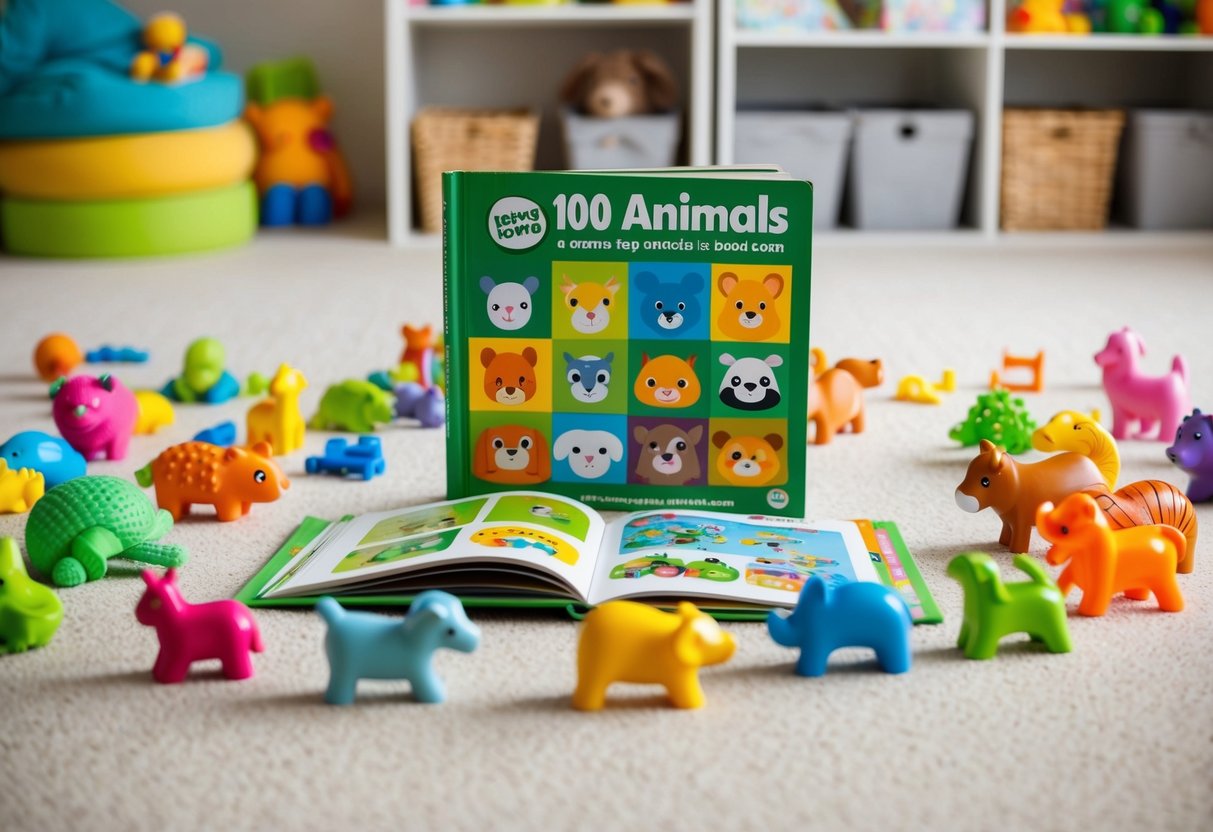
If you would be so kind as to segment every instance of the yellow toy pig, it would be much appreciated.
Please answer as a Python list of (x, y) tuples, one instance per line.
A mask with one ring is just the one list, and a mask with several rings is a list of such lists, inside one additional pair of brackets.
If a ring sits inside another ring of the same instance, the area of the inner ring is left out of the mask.
[(612, 601), (599, 606), (587, 615), (582, 626), (578, 652), (578, 683), (572, 697), (572, 705), (579, 710), (600, 710), (604, 705), (606, 688), (615, 681), (662, 684), (675, 708), (701, 708), (706, 702), (697, 674), (699, 667), (723, 663), (734, 654), (735, 640), (720, 628), (716, 621), (689, 602), (681, 602), (675, 613), (667, 613), (644, 604), (626, 601)]

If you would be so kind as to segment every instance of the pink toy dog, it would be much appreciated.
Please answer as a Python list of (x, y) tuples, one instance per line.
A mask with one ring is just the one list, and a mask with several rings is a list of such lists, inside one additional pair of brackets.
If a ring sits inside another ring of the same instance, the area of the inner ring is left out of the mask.
[(193, 662), (217, 658), (221, 660), (224, 676), (232, 681), (253, 677), (250, 652), (263, 652), (264, 648), (256, 622), (248, 608), (236, 600), (224, 600), (194, 605), (183, 600), (176, 582), (176, 570), (171, 568), (159, 580), (151, 570), (143, 570), (142, 577), (148, 587), (134, 611), (139, 623), (156, 628), (160, 644), (160, 651), (152, 670), (153, 679), (162, 684), (180, 683), (185, 679)]
[(138, 415), (138, 407), (134, 394), (113, 376), (105, 374), (97, 378), (81, 374), (69, 380), (61, 378), (50, 387), (55, 422), (64, 439), (88, 461), (101, 459), (120, 460), (125, 457)]
[(1138, 357), (1145, 353), (1144, 343), (1136, 333), (1126, 327), (1111, 334), (1104, 349), (1095, 355), (1094, 360), (1102, 368), (1104, 388), (1113, 408), (1112, 436), (1116, 439), (1136, 438), (1169, 441), (1175, 434), (1183, 418), (1190, 410), (1186, 361), (1178, 355), (1173, 358), (1171, 371), (1162, 377), (1149, 377), (1138, 372)]

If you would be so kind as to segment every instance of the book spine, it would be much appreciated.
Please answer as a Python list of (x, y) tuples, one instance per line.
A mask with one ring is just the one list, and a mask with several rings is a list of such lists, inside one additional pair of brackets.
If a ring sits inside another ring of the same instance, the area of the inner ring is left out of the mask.
[(466, 281), (462, 235), (461, 198), (462, 173), (456, 171), (443, 174), (443, 196), (444, 368), (446, 415), (446, 439), (447, 499), (457, 499), (468, 495), (467, 472), (469, 468), (466, 447), (467, 432), (465, 421), (467, 410), (464, 378), (464, 323), (462, 309)]

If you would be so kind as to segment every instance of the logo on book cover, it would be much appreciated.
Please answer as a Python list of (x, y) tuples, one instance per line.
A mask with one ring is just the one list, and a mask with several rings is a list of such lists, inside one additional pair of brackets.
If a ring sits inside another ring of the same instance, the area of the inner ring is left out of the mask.
[(786, 508), (789, 503), (789, 494), (784, 490), (779, 488), (775, 488), (767, 491), (767, 502), (772, 508), (777, 510)]
[(488, 222), (488, 232), (491, 239), (501, 248), (517, 251), (527, 250), (537, 245), (542, 241), (547, 229), (547, 221), (542, 209), (535, 201), (519, 196), (510, 196), (498, 199), (489, 211)]

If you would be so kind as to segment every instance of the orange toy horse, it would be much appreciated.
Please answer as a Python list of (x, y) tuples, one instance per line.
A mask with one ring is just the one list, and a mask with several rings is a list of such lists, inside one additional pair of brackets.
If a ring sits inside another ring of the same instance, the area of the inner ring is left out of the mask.
[(1077, 612), (1087, 616), (1101, 616), (1106, 613), (1113, 595), (1120, 591), (1133, 600), (1146, 600), (1153, 591), (1161, 610), (1171, 612), (1182, 611), (1184, 603), (1176, 578), (1176, 566), (1185, 554), (1186, 540), (1178, 530), (1166, 525), (1151, 525), (1112, 530), (1094, 498), (1083, 492), (1066, 497), (1056, 509), (1051, 502), (1044, 502), (1037, 510), (1036, 525), (1043, 538), (1054, 544), (1045, 556), (1050, 564), (1059, 565), (1069, 560), (1056, 582), (1064, 597), (1075, 584), (1084, 591)]
[(822, 371), (825, 356), (816, 350), (817, 354), (813, 370), (820, 373), (811, 381), (808, 397), (808, 417), (815, 425), (816, 430), (814, 442), (819, 445), (827, 444), (835, 433), (842, 431), (849, 425), (853, 433), (861, 433), (864, 428), (864, 408), (863, 389), (878, 386), (883, 380), (883, 364), (878, 358), (870, 361), (851, 358), (840, 361), (835, 367)]

